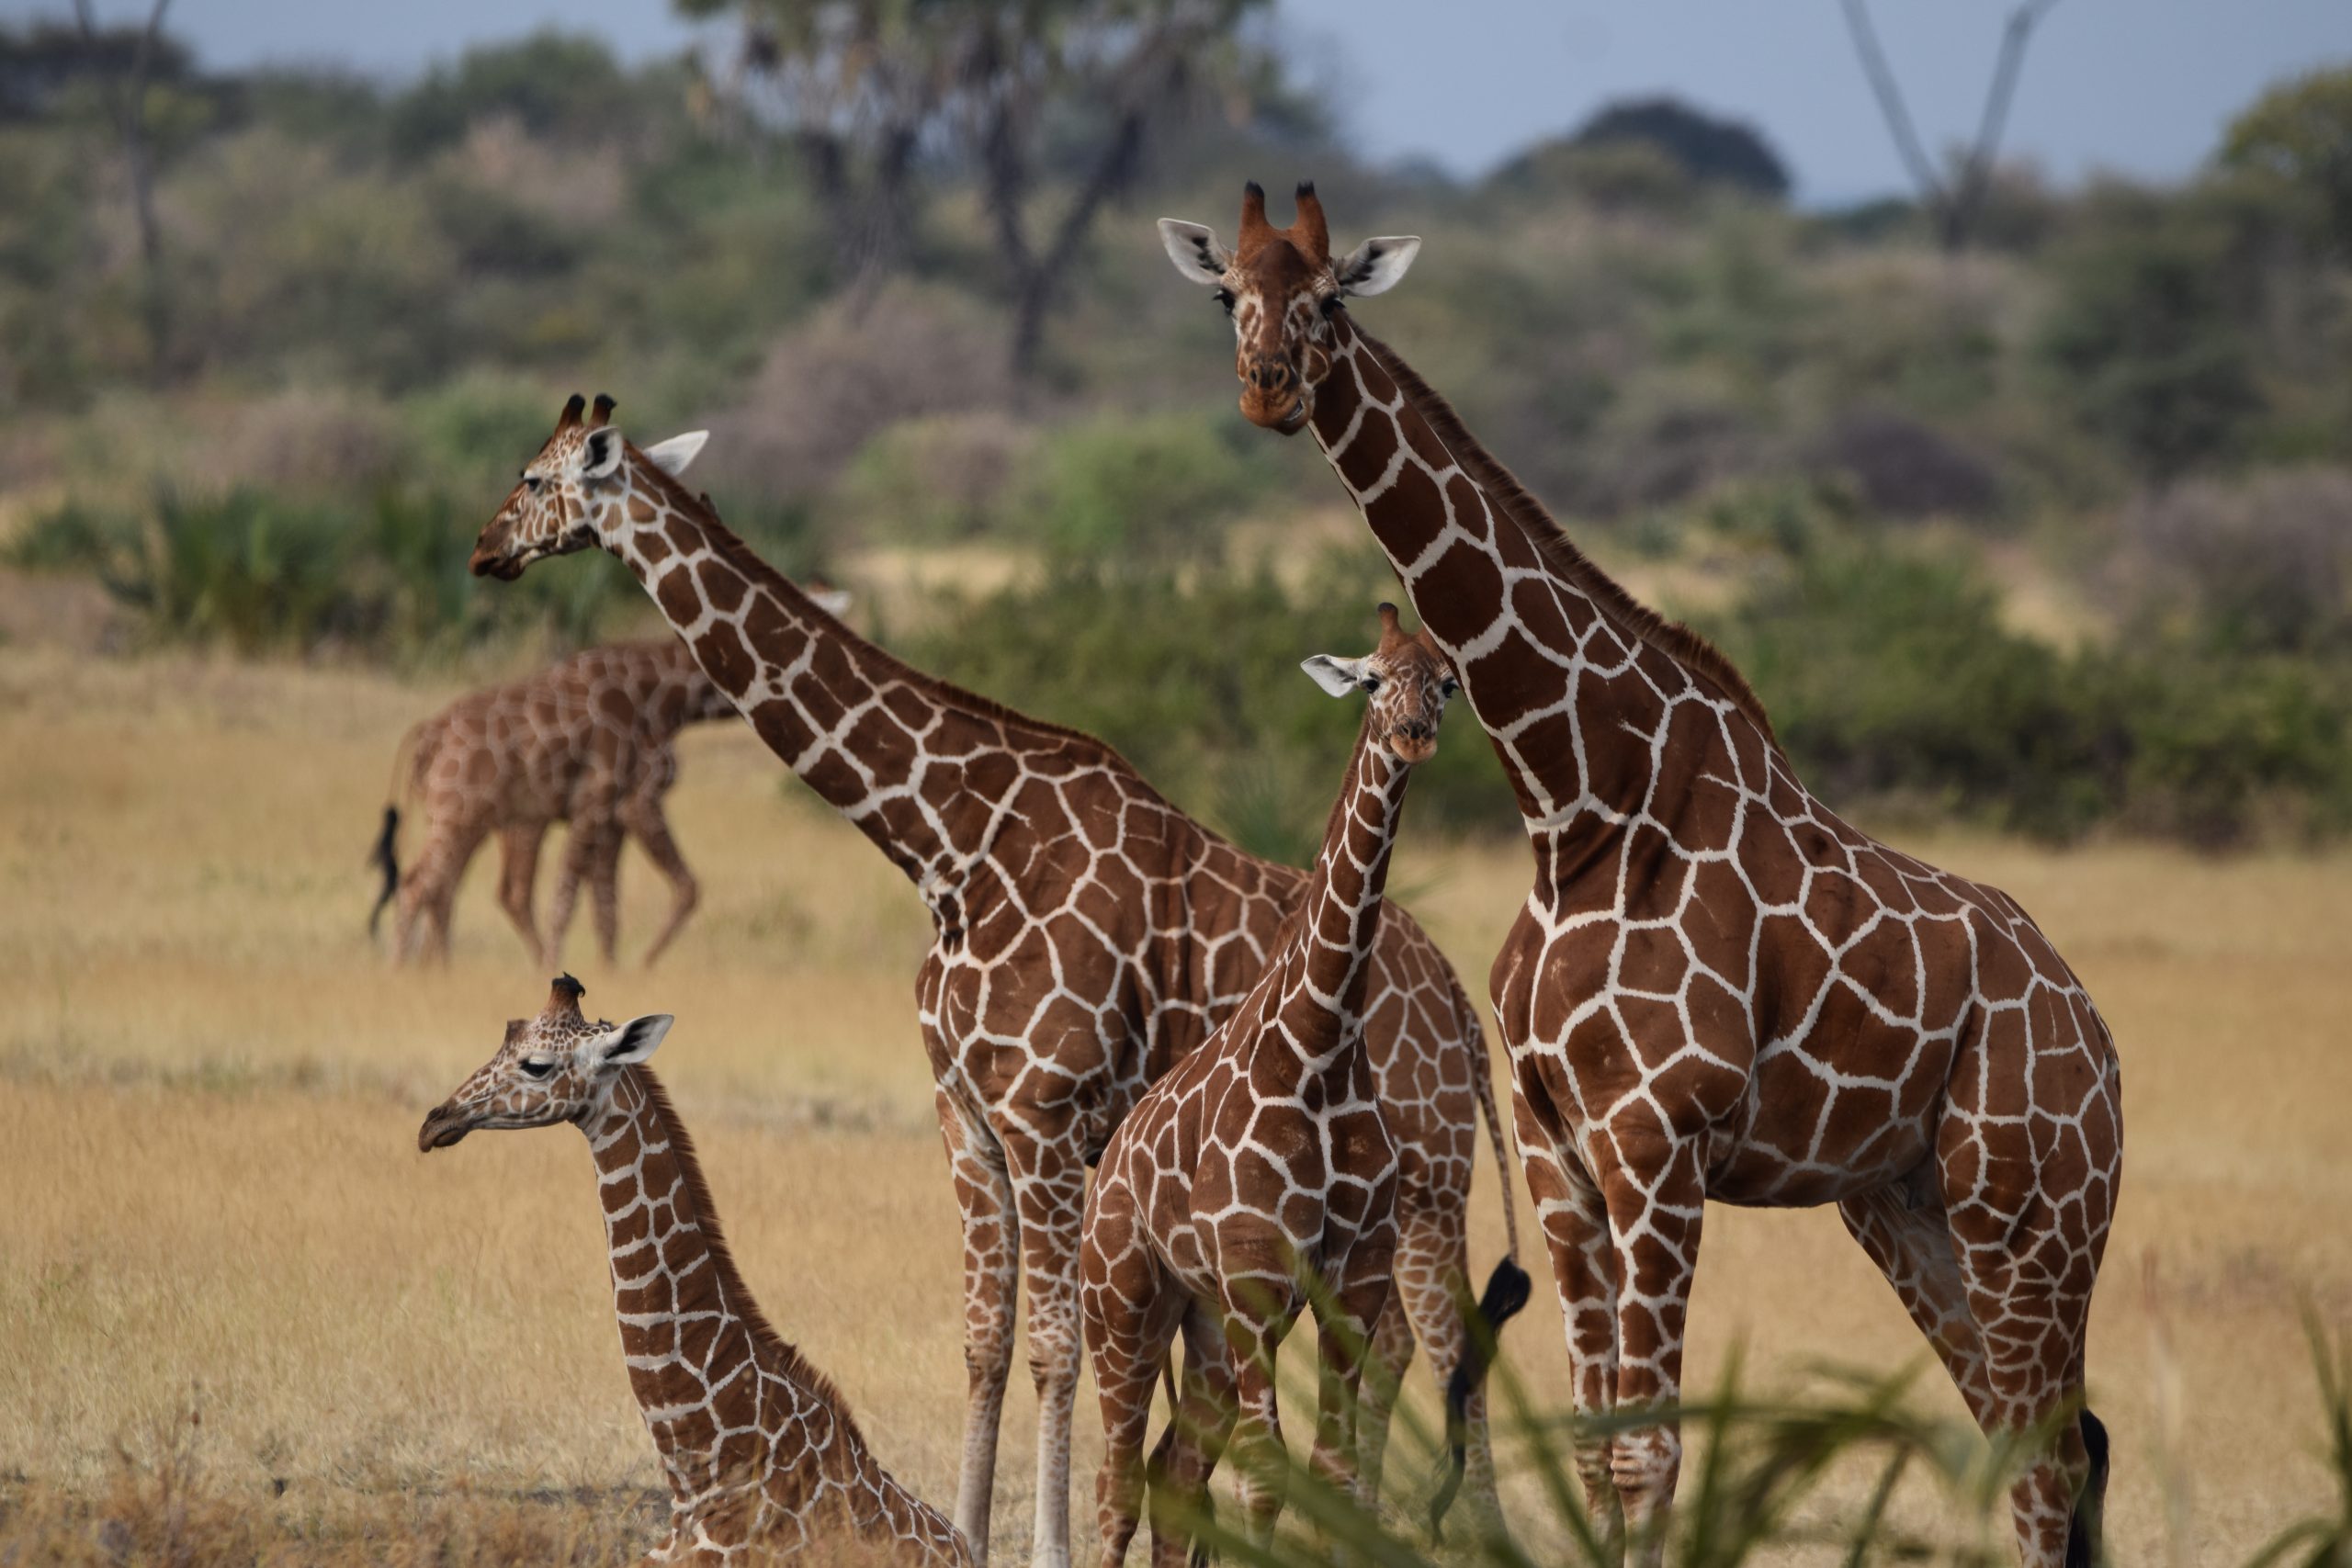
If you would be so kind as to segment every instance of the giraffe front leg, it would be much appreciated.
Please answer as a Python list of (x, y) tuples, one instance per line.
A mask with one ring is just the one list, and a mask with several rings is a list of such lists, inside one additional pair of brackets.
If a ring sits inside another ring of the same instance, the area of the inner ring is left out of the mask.
[(954, 1522), (983, 1568), (989, 1554), (994, 1472), (1002, 1405), (1012, 1360), (1020, 1227), (1001, 1150), (990, 1131), (968, 1118), (944, 1089), (937, 1089), (935, 1100), (962, 1223), (965, 1301), (965, 1355), (967, 1375), (967, 1402)]
[[(1679, 1404), (1684, 1335), (1703, 1217), (1704, 1184), (1698, 1142), (1647, 1129), (1612, 1129), (1594, 1140), (1603, 1163), (1599, 1171), (1618, 1288), (1616, 1323), (1618, 1359), (1615, 1408), (1622, 1413), (1660, 1408)], [(1659, 1564), (1682, 1455), (1678, 1419), (1664, 1416), (1653, 1425), (1619, 1432), (1611, 1445), (1611, 1466), (1634, 1559), (1644, 1568)]]
[(1350, 1248), (1342, 1276), (1329, 1294), (1316, 1303), (1318, 1361), (1318, 1402), (1317, 1438), (1309, 1461), (1317, 1475), (1360, 1504), (1370, 1502), (1360, 1483), (1357, 1443), (1361, 1390), (1376, 1324), (1395, 1311), (1391, 1279), (1396, 1250), (1394, 1219), (1384, 1214)]
[(1146, 1483), (1145, 1447), (1156, 1384), (1167, 1361), (1185, 1298), (1170, 1280), (1165, 1279), (1143, 1241), (1131, 1190), (1121, 1184), (1098, 1185), (1086, 1213), (1080, 1262), (1082, 1313), (1104, 1432), (1104, 1454), (1096, 1483), (1101, 1568), (1122, 1565), (1141, 1518)]
[(552, 970), (556, 964), (537, 929), (534, 906), (538, 860), (548, 824), (542, 821), (509, 825), (498, 834), (501, 855), (499, 903), (525, 943), (534, 961)]
[(1029, 1282), (1027, 1313), (1028, 1357), (1039, 1408), (1033, 1568), (1066, 1568), (1069, 1562), (1069, 1481), (1073, 1409), (1082, 1348), (1078, 1294), (1078, 1265), (1086, 1167), (1068, 1128), (1055, 1123), (1037, 1129), (1005, 1119), (998, 1124), (1020, 1224), (1021, 1264)]
[(1593, 1425), (1614, 1409), (1618, 1372), (1616, 1273), (1610, 1246), (1608, 1214), (1599, 1189), (1561, 1129), (1549, 1099), (1531, 1100), (1531, 1091), (1515, 1072), (1512, 1083), (1515, 1127), (1521, 1163), (1552, 1267), (1570, 1359), (1572, 1409), (1577, 1419), (1573, 1456), (1585, 1495), (1589, 1517), (1612, 1562), (1623, 1558), (1625, 1518), (1613, 1473), (1614, 1440)]
[(677, 845), (658, 798), (634, 799), (622, 807), (622, 826), (636, 837), (662, 876), (671, 884), (673, 903), (668, 919), (644, 955), (643, 963), (650, 969), (672, 942), (699, 903), (699, 886)]
[(1237, 1416), (1235, 1379), (1229, 1344), (1216, 1314), (1197, 1302), (1187, 1302), (1181, 1325), (1186, 1355), (1180, 1397), (1166, 1431), (1155, 1449), (1152, 1464), (1153, 1568), (1189, 1568), (1193, 1556), (1193, 1525), (1214, 1516), (1209, 1481), (1230, 1439)]

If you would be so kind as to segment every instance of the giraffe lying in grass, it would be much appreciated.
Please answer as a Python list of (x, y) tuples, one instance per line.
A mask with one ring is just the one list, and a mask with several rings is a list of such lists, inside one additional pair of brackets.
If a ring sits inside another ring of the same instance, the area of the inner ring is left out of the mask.
[(945, 1517), (910, 1494), (874, 1459), (841, 1393), (768, 1324), (734, 1266), (692, 1144), (662, 1087), (644, 1065), (672, 1028), (671, 1015), (646, 1015), (619, 1025), (585, 1020), (578, 1004), (584, 989), (568, 975), (557, 979), (538, 1017), (510, 1021), (501, 1048), (421, 1125), (420, 1151), (449, 1148), (475, 1130), (531, 1128), (571, 1122), (586, 1134), (597, 1170), (620, 1338), (631, 1384), (662, 1461), (672, 1495), (671, 1533), (648, 1562), (717, 1564), (794, 1555), (809, 1547), (862, 1543), (902, 1562), (969, 1567), (970, 1551)]
[[(1329, 1482), (1352, 1490), (1355, 1402), (1368, 1338), (1387, 1305), (1397, 1235), (1393, 1205), (1399, 1163), (1364, 1042), (1364, 1010), (1391, 851), (1411, 769), (1434, 754), (1439, 719), (1456, 685), (1451, 663), (1426, 637), (1404, 634), (1394, 605), (1382, 604), (1380, 646), (1364, 659), (1310, 658), (1304, 668), (1334, 696), (1370, 693), (1363, 723), (1306, 890), (1257, 984), (1204, 1045), (1155, 1083), (1112, 1135), (1085, 1209), (1080, 1297), (1105, 1427), (1107, 1453), (1098, 1481), (1102, 1563), (1123, 1563), (1139, 1517), (1146, 1436), (1155, 1387), (1180, 1330), (1187, 1346), (1186, 1390), (1159, 1449), (1158, 1483), (1182, 1506), (1204, 1510), (1209, 1478), (1229, 1433), (1240, 1462), (1247, 1532), (1261, 1547), (1270, 1540), (1281, 1504), (1283, 1468), (1274, 1382), (1274, 1355), (1303, 1304), (1317, 1318), (1322, 1393), (1312, 1464)], [(1155, 1517), (1153, 1562), (1174, 1568), (1189, 1555), (1182, 1529)]]

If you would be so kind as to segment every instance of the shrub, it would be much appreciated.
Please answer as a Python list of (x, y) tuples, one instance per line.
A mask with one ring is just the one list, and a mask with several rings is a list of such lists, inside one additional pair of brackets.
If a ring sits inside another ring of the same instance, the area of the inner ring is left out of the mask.
[(1931, 427), (1900, 414), (1883, 411), (1856, 411), (1838, 418), (1814, 444), (1810, 455), (1816, 467), (1850, 477), (1859, 487), (1863, 503), (1875, 513), (1909, 518), (1943, 514), (1978, 516), (1992, 511), (1999, 499), (1998, 481), (1992, 464)]
[[(1114, 745), (1149, 779), (1253, 852), (1299, 863), (1314, 852), (1362, 713), (1358, 705), (1332, 701), (1298, 671), (1299, 660), (1315, 652), (1363, 653), (1376, 641), (1375, 603), (1403, 595), (1365, 560), (1331, 558), (1317, 568), (1313, 589), (1292, 592), (1267, 572), (1205, 569), (1180, 578), (1170, 571), (1112, 570), (1100, 563), (1065, 562), (1041, 581), (949, 606), (909, 651), (915, 663), (1037, 716), (1086, 729)], [(1437, 757), (1416, 776), (1412, 813), (1417, 823), (1500, 829), (1517, 818), (1493, 755), (1465, 703), (1450, 715)]]
[(941, 543), (981, 533), (1002, 518), (1006, 492), (1032, 445), (1032, 433), (1000, 411), (916, 418), (890, 426), (867, 443), (837, 482), (833, 497), (859, 536)]
[(2225, 650), (2247, 652), (2317, 652), (2352, 648), (2352, 471), (2315, 467), (2262, 476), (2242, 485), (2194, 481), (2138, 501), (2125, 513), (2125, 536), (2152, 578), (2143, 612), (2186, 603), (2197, 615), (2199, 636)]
[(1216, 551), (1219, 527), (1250, 506), (1267, 479), (1270, 465), (1262, 442), (1246, 439), (1220, 416), (1169, 413), (1147, 416), (1104, 415), (1054, 430), (1040, 442), (1026, 467), (1012, 525), (1059, 557), (1133, 567), (1168, 566)]

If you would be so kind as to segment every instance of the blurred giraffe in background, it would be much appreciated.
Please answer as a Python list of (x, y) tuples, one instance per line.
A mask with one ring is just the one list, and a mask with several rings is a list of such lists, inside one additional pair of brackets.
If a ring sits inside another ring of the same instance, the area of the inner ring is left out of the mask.
[[(672, 914), (645, 957), (658, 959), (695, 908), (699, 891), (667, 824), (662, 799), (678, 776), (673, 737), (686, 724), (730, 716), (733, 710), (678, 642), (621, 644), (582, 651), (530, 678), (469, 694), (415, 727), (402, 741), (375, 857), (385, 882), (369, 922), (372, 935), (387, 904), (397, 900), (394, 958), (447, 958), (451, 908), (466, 866), (485, 838), (496, 834), (502, 853), (498, 900), (536, 961), (554, 967), (583, 880), (590, 888), (600, 951), (612, 963), (617, 939), (617, 862), (626, 837), (634, 834), (673, 888)], [(559, 820), (571, 829), (548, 932), (543, 938), (533, 909), (537, 866), (544, 835)], [(424, 804), (424, 839), (404, 875), (395, 857), (401, 799), (419, 796)]]

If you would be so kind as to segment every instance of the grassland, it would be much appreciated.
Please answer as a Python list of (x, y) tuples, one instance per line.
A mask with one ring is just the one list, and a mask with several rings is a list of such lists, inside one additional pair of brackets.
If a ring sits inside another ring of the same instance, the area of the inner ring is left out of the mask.
[[(588, 1162), (568, 1132), (487, 1136), (428, 1159), (414, 1151), (416, 1122), (544, 992), (477, 872), (459, 910), (456, 964), (445, 973), (396, 973), (365, 944), (366, 852), (396, 736), (448, 693), (369, 676), (191, 660), (113, 661), (0, 649), (0, 1558), (96, 1562), (147, 1553), (165, 1486), (241, 1560), (616, 1561), (646, 1543), (652, 1460), (616, 1357)], [(1909, 845), (2011, 889), (2043, 920), (2109, 1011), (2126, 1059), (2131, 1174), (2095, 1325), (2092, 1394), (2118, 1440), (2111, 1527), (2120, 1562), (2232, 1562), (2326, 1493), (2298, 1303), (2352, 1318), (2349, 1156), (2352, 857), (2211, 859), (2124, 844), (2059, 854), (1975, 838)], [(926, 935), (919, 905), (865, 841), (795, 791), (746, 732), (727, 725), (690, 734), (673, 813), (707, 900), (673, 957), (653, 974), (571, 958), (601, 1012), (675, 1011), (665, 1072), (697, 1134), (739, 1255), (771, 1315), (844, 1386), (886, 1461), (933, 1499), (952, 1495), (962, 1396), (956, 1224), (908, 996)], [(1711, 1222), (1691, 1337), (1701, 1385), (1736, 1350), (1754, 1381), (1790, 1387), (1824, 1359), (1884, 1371), (1919, 1357), (1903, 1315), (1831, 1215), (1722, 1213)], [(1419, 838), (1405, 848), (1397, 879), (1476, 988), (1525, 875), (1516, 846), (1450, 846)], [(1030, 1404), (1015, 1378), (996, 1549), (1024, 1551)], [(1510, 1355), (1539, 1393), (1565, 1385), (1557, 1318), (1546, 1297), (1511, 1332)], [(625, 875), (624, 948), (650, 935), (662, 889), (634, 859)], [(1496, 1194), (1481, 1173), (1478, 1256), (1500, 1247)], [(1924, 1494), (1903, 1499), (1906, 1520), (1933, 1531), (1939, 1506)], [(1080, 1420), (1079, 1533), (1096, 1443)], [(1957, 1399), (1924, 1376), (1917, 1398), (1956, 1416)], [(1860, 1474), (1832, 1484), (1829, 1509), (1868, 1484)]]

